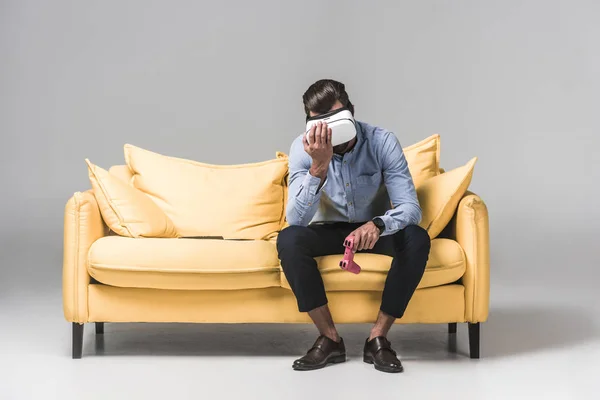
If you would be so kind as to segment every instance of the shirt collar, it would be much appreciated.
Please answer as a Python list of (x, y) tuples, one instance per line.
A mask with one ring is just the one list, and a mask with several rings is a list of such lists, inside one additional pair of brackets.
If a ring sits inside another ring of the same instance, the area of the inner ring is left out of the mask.
[(350, 153), (354, 154), (362, 145), (364, 141), (364, 134), (362, 130), (361, 124), (357, 121), (355, 120), (354, 122), (356, 130), (356, 142), (353, 148), (349, 153)]
[(357, 143), (356, 143), (354, 148), (357, 148), (360, 144), (361, 146), (364, 139), (364, 136), (360, 122), (356, 121), (354, 122), (356, 129), (357, 133), (356, 138), (357, 136)]

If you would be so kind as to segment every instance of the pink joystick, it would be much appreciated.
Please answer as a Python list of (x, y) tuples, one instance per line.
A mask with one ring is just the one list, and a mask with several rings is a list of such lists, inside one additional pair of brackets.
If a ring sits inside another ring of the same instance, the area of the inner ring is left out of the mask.
[(359, 265), (355, 263), (353, 259), (354, 257), (353, 247), (354, 243), (354, 236), (348, 236), (344, 241), (345, 251), (343, 259), (339, 262), (341, 269), (346, 270), (352, 273), (356, 274), (360, 273), (361, 269)]

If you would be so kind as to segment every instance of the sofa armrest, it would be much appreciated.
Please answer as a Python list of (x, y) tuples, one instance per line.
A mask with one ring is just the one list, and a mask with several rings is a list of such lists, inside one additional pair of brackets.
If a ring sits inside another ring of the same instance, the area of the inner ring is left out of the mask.
[(463, 249), (466, 259), (466, 270), (462, 280), (465, 290), (465, 320), (472, 323), (487, 321), (489, 309), (490, 283), (489, 221), (487, 206), (477, 194), (467, 191), (459, 203), (455, 214), (449, 224), (448, 236), (457, 241)]
[(90, 280), (86, 265), (89, 247), (97, 240), (107, 234), (107, 228), (102, 219), (98, 205), (92, 191), (76, 192), (67, 202), (64, 215), (64, 242), (63, 265), (63, 309), (65, 318), (69, 321), (82, 323), (88, 321), (88, 298), (87, 291)]

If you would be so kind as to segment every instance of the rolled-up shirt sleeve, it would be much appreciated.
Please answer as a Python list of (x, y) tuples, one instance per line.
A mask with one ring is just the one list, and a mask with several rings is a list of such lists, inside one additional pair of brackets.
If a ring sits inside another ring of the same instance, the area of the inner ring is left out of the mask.
[(292, 144), (289, 155), (289, 187), (288, 202), (286, 212), (286, 216), (287, 220), (290, 225), (296, 225), (307, 226), (317, 212), (322, 191), (321, 190), (327, 179), (321, 186), (321, 178), (312, 176), (309, 171), (312, 163), (312, 159), (305, 151), (300, 137), (295, 140)]
[(390, 235), (393, 234), (409, 225), (416, 225), (420, 223), (422, 216), (422, 211), (418, 199), (414, 185), (403, 150), (396, 136), (390, 131), (381, 148), (382, 170), (385, 184), (393, 207), (380, 217), (385, 222), (385, 229), (380, 236)]

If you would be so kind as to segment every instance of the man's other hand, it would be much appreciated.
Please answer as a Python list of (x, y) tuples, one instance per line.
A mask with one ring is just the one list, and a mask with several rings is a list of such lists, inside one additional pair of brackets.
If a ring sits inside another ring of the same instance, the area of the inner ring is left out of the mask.
[(371, 221), (369, 221), (355, 230), (348, 235), (350, 236), (354, 236), (354, 246), (353, 251), (355, 252), (360, 250), (371, 249), (374, 247), (380, 236), (380, 232), (378, 227)]

